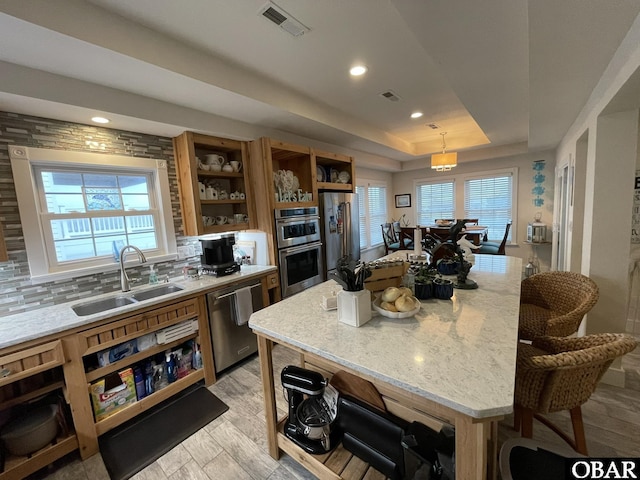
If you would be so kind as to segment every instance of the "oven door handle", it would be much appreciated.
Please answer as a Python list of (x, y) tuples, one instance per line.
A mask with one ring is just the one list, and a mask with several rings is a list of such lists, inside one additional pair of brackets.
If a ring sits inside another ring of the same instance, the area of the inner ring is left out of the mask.
[(319, 222), (320, 218), (319, 216), (310, 216), (306, 217), (284, 218), (276, 218), (276, 224), (280, 225), (297, 224), (303, 224), (308, 223), (311, 221), (315, 221)]
[(321, 242), (312, 242), (314, 243), (309, 243), (293, 247), (285, 248), (279, 250), (279, 252), (286, 255), (289, 254), (294, 254), (300, 252), (305, 251), (323, 246)]

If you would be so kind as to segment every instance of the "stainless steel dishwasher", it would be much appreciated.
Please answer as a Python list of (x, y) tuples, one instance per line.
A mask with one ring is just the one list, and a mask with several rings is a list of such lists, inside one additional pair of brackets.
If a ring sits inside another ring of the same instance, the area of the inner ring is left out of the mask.
[[(263, 308), (262, 293), (262, 285), (254, 281), (235, 285), (207, 294), (207, 300), (210, 326), (212, 338), (215, 367), (215, 372), (220, 372), (257, 351), (257, 341), (256, 337), (247, 324), (238, 325), (237, 292), (248, 287), (250, 288), (250, 299), (252, 306), (252, 311), (257, 311)], [(243, 305), (246, 311), (247, 305)]]

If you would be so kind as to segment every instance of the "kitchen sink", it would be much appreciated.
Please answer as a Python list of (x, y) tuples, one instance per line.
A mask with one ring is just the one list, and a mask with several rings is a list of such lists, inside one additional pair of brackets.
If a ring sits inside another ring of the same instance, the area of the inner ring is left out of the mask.
[(165, 295), (183, 290), (183, 288), (174, 284), (166, 284), (157, 287), (135, 293), (132, 292), (127, 295), (120, 295), (99, 300), (87, 302), (73, 306), (72, 309), (78, 316), (85, 316), (94, 314), (131, 304)]
[(173, 284), (167, 284), (147, 290), (134, 293), (131, 297), (137, 301), (141, 301), (172, 293), (177, 292), (183, 290), (183, 288)]
[(73, 306), (72, 309), (78, 316), (85, 316), (98, 313), (115, 308), (121, 307), (130, 304), (135, 303), (139, 300), (125, 296), (117, 296), (91, 302), (84, 303)]

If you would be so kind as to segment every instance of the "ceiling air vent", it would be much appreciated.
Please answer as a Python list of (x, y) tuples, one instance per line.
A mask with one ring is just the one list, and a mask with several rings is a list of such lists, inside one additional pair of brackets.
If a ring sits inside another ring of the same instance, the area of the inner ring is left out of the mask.
[(396, 102), (400, 100), (400, 97), (390, 90), (389, 90), (380, 94), (382, 97), (394, 102)]
[(281, 8), (271, 2), (269, 2), (259, 10), (259, 14), (284, 30), (288, 33), (295, 37), (300, 36), (311, 30)]
[(426, 126), (432, 129), (437, 129), (441, 128), (438, 124), (434, 123), (430, 123), (426, 124)]

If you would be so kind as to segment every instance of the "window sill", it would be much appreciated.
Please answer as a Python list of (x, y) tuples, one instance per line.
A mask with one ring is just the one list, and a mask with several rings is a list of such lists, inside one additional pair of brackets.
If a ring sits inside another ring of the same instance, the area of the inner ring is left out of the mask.
[[(99, 273), (106, 273), (119, 271), (120, 267), (118, 262), (114, 262), (114, 263), (67, 271), (35, 276), (31, 276), (31, 284), (36, 285), (61, 280), (67, 280), (82, 277)], [(160, 262), (171, 261), (177, 259), (177, 254), (169, 254), (153, 257), (147, 257), (147, 261), (144, 265), (136, 261), (125, 262), (125, 266), (150, 265)]]

